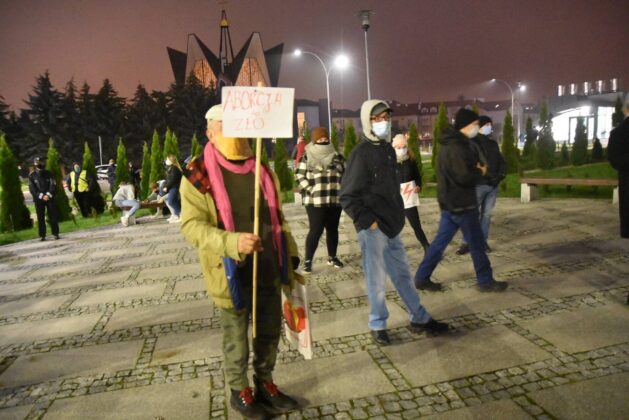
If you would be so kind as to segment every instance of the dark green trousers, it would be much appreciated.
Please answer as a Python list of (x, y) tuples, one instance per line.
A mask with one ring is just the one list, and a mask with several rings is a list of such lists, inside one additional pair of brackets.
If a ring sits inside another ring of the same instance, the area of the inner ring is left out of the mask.
[[(275, 366), (281, 329), (282, 316), (281, 303), (281, 289), (278, 282), (277, 286), (267, 286), (258, 289), (257, 312), (257, 337), (253, 339), (253, 371), (259, 379), (265, 381), (272, 381), (272, 372)], [(247, 372), (249, 357), (249, 348), (248, 331), (250, 324), (252, 294), (250, 289), (245, 289), (243, 293), (246, 301), (246, 308), (242, 310), (228, 309), (221, 309), (222, 316), (224, 371), (226, 381), (231, 389), (239, 391), (249, 386)]]

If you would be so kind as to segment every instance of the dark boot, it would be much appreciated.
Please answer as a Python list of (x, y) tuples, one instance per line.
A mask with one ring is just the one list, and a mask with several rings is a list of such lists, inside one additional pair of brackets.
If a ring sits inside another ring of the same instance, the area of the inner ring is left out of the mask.
[(232, 408), (241, 414), (245, 419), (269, 419), (271, 416), (259, 402), (254, 398), (253, 391), (249, 386), (240, 391), (231, 390), (230, 404)]
[(265, 407), (268, 411), (274, 414), (279, 414), (288, 412), (297, 409), (299, 406), (296, 400), (281, 392), (274, 383), (270, 381), (267, 382), (259, 380), (254, 374), (255, 394), (256, 403), (258, 402)]

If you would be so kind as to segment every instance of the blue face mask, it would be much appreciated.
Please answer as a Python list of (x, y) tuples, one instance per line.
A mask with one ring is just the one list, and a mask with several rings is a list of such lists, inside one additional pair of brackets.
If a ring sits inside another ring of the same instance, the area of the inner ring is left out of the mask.
[(492, 133), (492, 126), (489, 124), (487, 124), (482, 127), (481, 127), (479, 131), (480, 133), (481, 134), (486, 136)]
[(390, 121), (382, 121), (378, 122), (374, 122), (372, 125), (372, 130), (375, 135), (380, 139), (387, 139), (389, 135), (390, 131)]

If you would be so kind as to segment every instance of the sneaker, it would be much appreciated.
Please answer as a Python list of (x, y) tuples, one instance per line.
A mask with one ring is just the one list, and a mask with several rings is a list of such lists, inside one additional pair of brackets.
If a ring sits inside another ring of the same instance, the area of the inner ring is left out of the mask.
[(469, 245), (465, 243), (461, 245), (456, 252), (457, 255), (463, 255), (468, 253), (469, 251)]
[(176, 216), (172, 215), (167, 219), (167, 223), (168, 222), (170, 223), (172, 219)]
[(263, 407), (273, 414), (282, 414), (296, 409), (300, 406), (296, 400), (281, 392), (275, 384), (271, 381), (266, 382), (258, 380), (254, 374), (255, 392), (255, 400), (264, 406)]
[(485, 285), (478, 285), (477, 287), (480, 292), (501, 292), (507, 289), (508, 287), (508, 282), (504, 281), (495, 281), (495, 280)]
[(449, 328), (448, 324), (443, 322), (437, 321), (431, 318), (428, 322), (424, 324), (411, 322), (409, 328), (412, 332), (417, 333), (426, 332), (427, 334), (436, 335), (447, 332)]
[(254, 399), (253, 391), (249, 386), (240, 391), (231, 390), (230, 404), (232, 408), (241, 414), (244, 418), (253, 419), (268, 419), (270, 416), (261, 404)]
[(330, 265), (334, 266), (336, 268), (343, 268), (344, 266), (344, 264), (336, 257), (328, 257), (328, 259), (327, 264)]
[(308, 260), (304, 262), (304, 265), (302, 269), (302, 273), (306, 275), (308, 275), (312, 273), (312, 261), (308, 261)]
[(442, 289), (442, 284), (433, 282), (429, 277), (428, 279), (422, 280), (415, 279), (415, 287), (420, 290), (435, 291), (441, 291)]
[(124, 217), (124, 216), (119, 220), (121, 220), (121, 224), (126, 227), (128, 226), (128, 217)]
[(371, 330), (371, 334), (374, 341), (379, 344), (383, 346), (386, 346), (391, 344), (391, 343), (390, 339), (386, 330)]
[(179, 223), (181, 221), (180, 217), (176, 216), (174, 216), (170, 218), (168, 222), (171, 223)]

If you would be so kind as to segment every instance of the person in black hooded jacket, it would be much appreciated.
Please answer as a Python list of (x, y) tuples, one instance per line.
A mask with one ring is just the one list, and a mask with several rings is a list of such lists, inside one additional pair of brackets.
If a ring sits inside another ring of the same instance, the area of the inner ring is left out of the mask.
[[(472, 144), (478, 151), (480, 161), (486, 161), (487, 165), (487, 173), (480, 180), (476, 187), (476, 193), (479, 209), (479, 214), (482, 232), (485, 239), (487, 252), (491, 251), (488, 242), (487, 244), (492, 212), (495, 206), (498, 193), (498, 187), (500, 183), (506, 176), (506, 163), (500, 151), (498, 144), (491, 136), (493, 129), (493, 121), (487, 116), (480, 116), (479, 121), (480, 130), (478, 135), (471, 139)], [(457, 254), (462, 255), (469, 252), (469, 246), (465, 241), (457, 251)]]
[(41, 241), (44, 241), (46, 236), (46, 222), (45, 213), (47, 208), (48, 213), (48, 217), (52, 233), (55, 239), (60, 239), (59, 235), (58, 214), (55, 200), (56, 188), (56, 183), (53, 174), (49, 171), (45, 169), (44, 159), (37, 156), (34, 160), (35, 170), (29, 176), (29, 188), (36, 210), (38, 225), (38, 231)]
[(620, 215), (620, 236), (623, 238), (629, 238), (629, 93), (625, 98), (623, 110), (625, 117), (622, 123), (611, 131), (608, 144), (607, 154), (609, 162), (618, 172), (619, 213)]
[(479, 129), (479, 116), (473, 111), (463, 108), (456, 113), (454, 128), (446, 127), (440, 140), (441, 147), (439, 151), (437, 168), (438, 194), (438, 201), (441, 211), (441, 216), (438, 231), (415, 275), (415, 286), (421, 290), (440, 290), (442, 285), (432, 282), (430, 277), (443, 256), (443, 252), (458, 230), (462, 230), (465, 240), (469, 245), (477, 279), (477, 285), (480, 291), (502, 291), (508, 287), (508, 283), (494, 280), (490, 260), (486, 256), (485, 242), (479, 220), (478, 204), (476, 194), (476, 185), (487, 173), (487, 166), (479, 160), (479, 155), (469, 140), (477, 136)]

